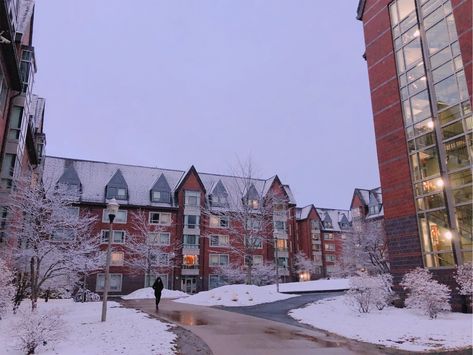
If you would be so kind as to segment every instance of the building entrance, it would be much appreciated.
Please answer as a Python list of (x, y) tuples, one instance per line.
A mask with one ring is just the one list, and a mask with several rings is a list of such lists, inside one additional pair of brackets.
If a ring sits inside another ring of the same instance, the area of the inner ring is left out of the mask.
[(193, 294), (197, 292), (197, 277), (195, 276), (183, 276), (181, 280), (181, 290), (189, 294)]

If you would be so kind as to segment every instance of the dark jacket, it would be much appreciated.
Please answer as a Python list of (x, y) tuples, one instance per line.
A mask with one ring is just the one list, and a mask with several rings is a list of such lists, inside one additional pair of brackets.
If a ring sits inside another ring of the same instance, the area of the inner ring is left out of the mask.
[(156, 279), (154, 283), (153, 284), (152, 288), (153, 288), (155, 293), (161, 293), (164, 287), (163, 283), (162, 283), (161, 279)]

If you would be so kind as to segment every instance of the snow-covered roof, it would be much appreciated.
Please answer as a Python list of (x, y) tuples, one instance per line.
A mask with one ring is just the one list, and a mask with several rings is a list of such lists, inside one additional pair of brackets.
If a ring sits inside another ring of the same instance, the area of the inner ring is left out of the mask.
[(326, 221), (331, 222), (332, 226), (330, 227), (324, 223), (322, 223), (322, 228), (323, 230), (340, 232), (349, 229), (349, 227), (344, 229), (341, 228), (341, 222), (346, 221), (351, 222), (351, 216), (350, 211), (346, 210), (333, 209), (323, 208), (316, 208), (316, 210), (319, 215), (322, 222)]
[[(157, 168), (104, 162), (70, 159), (47, 156), (45, 160), (44, 173), (44, 180), (47, 185), (55, 185), (64, 174), (66, 168), (70, 171), (72, 166), (80, 182), (82, 190), (81, 201), (88, 202), (104, 203), (106, 187), (119, 170), (128, 188), (128, 204), (139, 206), (171, 206), (173, 203), (150, 202), (150, 191), (163, 175), (172, 192), (174, 192), (189, 171)], [(241, 192), (246, 183), (243, 179), (233, 176), (197, 172), (208, 195), (216, 188), (223, 192), (222, 186), (230, 196), (241, 196)], [(266, 180), (262, 179), (252, 179), (251, 184), (256, 192), (261, 196), (268, 192), (275, 177)], [(289, 196), (293, 199), (289, 186), (285, 185), (285, 189)], [(290, 202), (295, 204), (295, 200)]]
[(301, 220), (307, 219), (313, 206), (314, 205), (310, 205), (300, 208), (296, 208), (296, 219)]
[(379, 205), (380, 209), (378, 213), (373, 214), (368, 213), (366, 217), (368, 219), (372, 218), (376, 218), (384, 216), (384, 211), (381, 186), (373, 189), (361, 189), (359, 188), (355, 189), (355, 195), (358, 191), (358, 196), (360, 197), (361, 201), (365, 207), (369, 207)]

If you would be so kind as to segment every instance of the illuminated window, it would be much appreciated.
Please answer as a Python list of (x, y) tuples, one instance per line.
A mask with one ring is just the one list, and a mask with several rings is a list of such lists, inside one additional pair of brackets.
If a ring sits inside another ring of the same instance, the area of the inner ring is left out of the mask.
[(112, 252), (111, 257), (111, 266), (123, 266), (124, 262), (124, 253), (122, 252)]

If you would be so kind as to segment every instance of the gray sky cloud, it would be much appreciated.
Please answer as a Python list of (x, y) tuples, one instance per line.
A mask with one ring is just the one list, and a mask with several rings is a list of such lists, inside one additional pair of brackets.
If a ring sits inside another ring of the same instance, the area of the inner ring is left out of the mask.
[(228, 173), (237, 156), (244, 158), (251, 154), (262, 178), (278, 174), (283, 182), (290, 184), (300, 205), (312, 203), (325, 207), (348, 208), (354, 187), (372, 188), (379, 184), (366, 64), (362, 58), (363, 44), (362, 24), (354, 18), (358, 0), (328, 1), (300, 0), (294, 1), (280, 0), (198, 1), (48, 0), (36, 2), (34, 41), (38, 64), (35, 91), (47, 99), (46, 113), (47, 153), (53, 155), (182, 169), (194, 164), (199, 171)]

